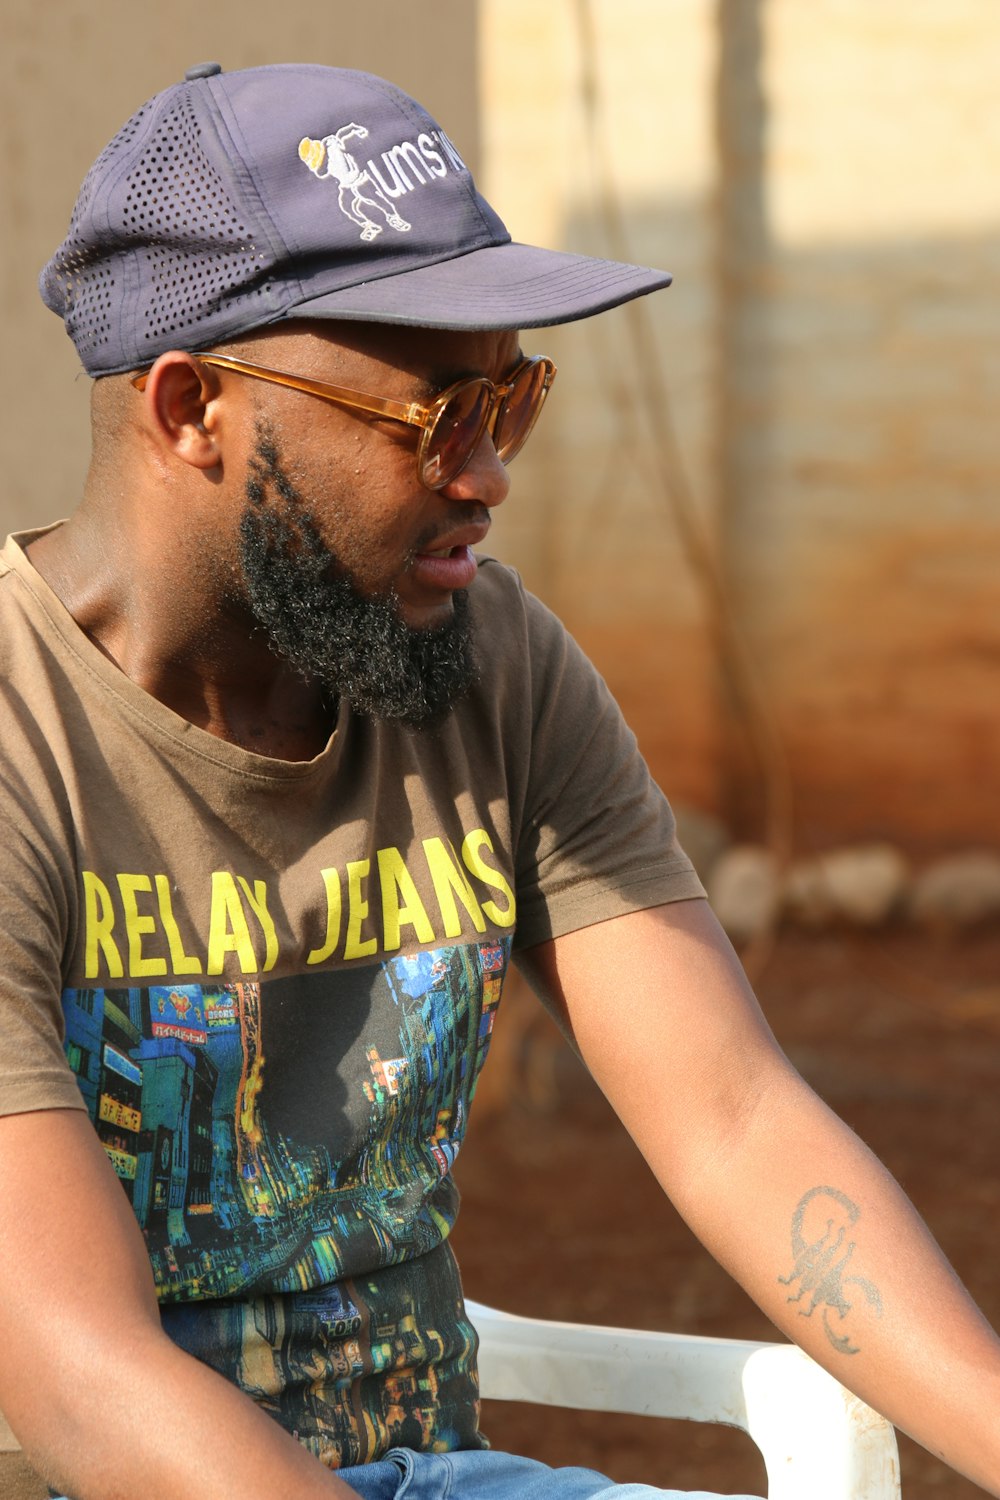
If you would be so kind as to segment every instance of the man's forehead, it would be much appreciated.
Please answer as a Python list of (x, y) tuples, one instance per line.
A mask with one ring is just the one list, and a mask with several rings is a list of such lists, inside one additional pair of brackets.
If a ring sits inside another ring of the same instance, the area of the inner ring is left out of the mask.
[(261, 331), (261, 337), (280, 346), (282, 357), (313, 362), (328, 360), (333, 368), (350, 361), (369, 361), (390, 370), (396, 370), (433, 383), (468, 374), (483, 374), (496, 378), (506, 373), (521, 357), (520, 334), (512, 330), (451, 331), (399, 325), (323, 320), (292, 320)]

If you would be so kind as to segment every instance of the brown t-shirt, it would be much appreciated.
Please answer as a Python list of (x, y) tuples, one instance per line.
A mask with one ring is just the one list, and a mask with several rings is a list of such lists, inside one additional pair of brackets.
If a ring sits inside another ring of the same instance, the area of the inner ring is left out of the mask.
[(603, 683), (553, 616), (501, 564), (485, 559), (471, 593), (480, 683), (437, 730), (420, 733), (342, 712), (322, 754), (306, 764), (264, 758), (196, 729), (128, 680), (92, 645), (10, 538), (0, 558), (0, 819), (0, 1114), (64, 1106), (87, 1108), (146, 1237), (166, 1328), (178, 1342), (247, 1390), (331, 1466), (368, 1461), (393, 1444), (437, 1449), (477, 1445), (474, 1339), (447, 1239), (458, 1207), (451, 1172), (491, 1033), (512, 946), (526, 946), (628, 911), (702, 894), (695, 874), (673, 840), (673, 819)]

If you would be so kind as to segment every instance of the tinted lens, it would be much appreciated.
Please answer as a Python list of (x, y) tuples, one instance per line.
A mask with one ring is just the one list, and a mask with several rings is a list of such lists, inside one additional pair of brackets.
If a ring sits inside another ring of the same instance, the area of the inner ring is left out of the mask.
[(441, 488), (456, 476), (470, 459), (479, 441), (486, 423), (489, 401), (489, 387), (485, 381), (471, 380), (458, 385), (446, 398), (439, 409), (435, 423), (427, 435), (421, 462), (421, 480), (428, 488)]
[(505, 462), (510, 462), (523, 445), (532, 429), (547, 391), (548, 363), (541, 358), (524, 366), (516, 373), (495, 424), (494, 440), (498, 455)]

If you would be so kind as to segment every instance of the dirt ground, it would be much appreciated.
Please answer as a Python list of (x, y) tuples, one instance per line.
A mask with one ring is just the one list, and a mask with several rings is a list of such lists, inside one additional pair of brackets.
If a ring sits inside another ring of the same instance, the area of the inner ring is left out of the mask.
[[(602, 1099), (529, 995), (514, 985), (501, 1010), (495, 1059), (491, 1055), (458, 1172), (465, 1200), (455, 1239), (469, 1296), (525, 1314), (751, 1338), (777, 1337), (770, 1323), (698, 1245), (662, 1194)], [(821, 1095), (860, 1133), (900, 1179), (991, 1322), (1000, 1328), (1000, 1282), (996, 1247), (1000, 1213), (1000, 933), (944, 942), (901, 930), (874, 936), (783, 936), (756, 984), (781, 1045)], [(518, 1448), (550, 1462), (584, 1462), (621, 1480), (764, 1494), (763, 1464), (748, 1438), (735, 1430), (631, 1417), (601, 1418), (487, 1402), (482, 1425), (496, 1447)], [(974, 1500), (982, 1491), (900, 1436), (904, 1500)]]

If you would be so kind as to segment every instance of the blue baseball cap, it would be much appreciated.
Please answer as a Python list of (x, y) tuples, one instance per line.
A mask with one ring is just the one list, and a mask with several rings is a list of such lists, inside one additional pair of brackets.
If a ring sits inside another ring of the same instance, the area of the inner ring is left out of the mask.
[(67, 237), (40, 276), (41, 297), (63, 319), (88, 374), (99, 376), (141, 368), (170, 348), (204, 349), (267, 325), (298, 318), (343, 319), (457, 330), (528, 328), (574, 321), (670, 284), (663, 271), (514, 243), (503, 223), (481, 196), (455, 146), (422, 107), (395, 86), (371, 74), (316, 65), (275, 65), (225, 73), (218, 63), (203, 63), (143, 106), (105, 148), (84, 180)]

